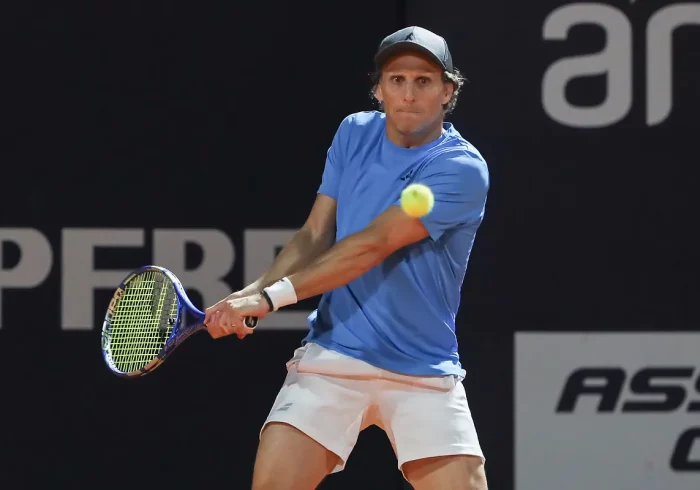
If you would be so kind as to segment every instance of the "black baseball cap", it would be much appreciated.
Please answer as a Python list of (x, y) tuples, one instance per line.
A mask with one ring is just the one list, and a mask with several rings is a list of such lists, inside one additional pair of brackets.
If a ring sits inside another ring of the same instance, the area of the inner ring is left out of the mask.
[(445, 70), (452, 73), (454, 71), (453, 60), (446, 41), (444, 38), (428, 30), (417, 26), (411, 26), (399, 30), (388, 36), (381, 42), (375, 57), (375, 64), (378, 70), (388, 58), (400, 52), (412, 50), (420, 52), (428, 56), (435, 61)]

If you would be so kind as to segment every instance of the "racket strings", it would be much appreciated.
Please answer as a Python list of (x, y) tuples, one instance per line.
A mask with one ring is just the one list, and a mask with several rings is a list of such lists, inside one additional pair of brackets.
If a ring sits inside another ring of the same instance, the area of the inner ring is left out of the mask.
[(124, 292), (114, 308), (114, 314), (111, 320), (111, 335), (109, 348), (113, 363), (121, 372), (132, 372), (143, 368), (157, 356), (172, 333), (178, 309), (178, 300), (172, 282), (160, 271), (149, 270), (135, 277), (126, 284)]

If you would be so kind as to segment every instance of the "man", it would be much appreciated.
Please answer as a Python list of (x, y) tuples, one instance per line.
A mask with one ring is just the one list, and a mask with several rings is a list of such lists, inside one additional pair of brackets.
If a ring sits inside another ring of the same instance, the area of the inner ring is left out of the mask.
[[(246, 316), (264, 317), (268, 313), (301, 300), (322, 294), (318, 307), (309, 317), (310, 332), (287, 365), (288, 375), (263, 428), (254, 471), (253, 489), (314, 489), (330, 473), (342, 470), (361, 430), (374, 423), (386, 431), (396, 453), (400, 470), (415, 489), (487, 489), (483, 456), (462, 383), (464, 373), (459, 360), (455, 326), (461, 287), (476, 232), (483, 218), (489, 180), (487, 166), (480, 153), (443, 118), (453, 108), (462, 83), (444, 38), (424, 29), (410, 26), (384, 38), (376, 55), (377, 74), (373, 92), (382, 110), (352, 114), (343, 120), (329, 149), (318, 195), (307, 220), (260, 279), (207, 309), (205, 322), (213, 338), (236, 333), (241, 338), (254, 332), (241, 321)], [(401, 190), (415, 181), (427, 185), (434, 192), (433, 211), (421, 218), (411, 218), (398, 207)]]

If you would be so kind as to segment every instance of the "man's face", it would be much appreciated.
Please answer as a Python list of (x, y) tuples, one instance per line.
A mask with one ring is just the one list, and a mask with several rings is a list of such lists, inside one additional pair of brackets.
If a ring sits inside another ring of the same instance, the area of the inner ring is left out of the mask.
[(454, 89), (452, 84), (443, 81), (441, 67), (418, 54), (406, 53), (397, 56), (389, 60), (383, 68), (381, 78), (375, 92), (377, 99), (382, 102), (388, 121), (402, 134), (418, 133), (429, 128), (442, 119), (443, 113), (443, 105), (449, 102)]

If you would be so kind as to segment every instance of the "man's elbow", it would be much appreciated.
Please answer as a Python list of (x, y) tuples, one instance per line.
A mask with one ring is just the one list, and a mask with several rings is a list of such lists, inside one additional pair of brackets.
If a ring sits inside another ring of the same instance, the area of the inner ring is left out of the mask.
[(386, 234), (378, 233), (368, 233), (367, 239), (363, 241), (363, 254), (371, 258), (372, 267), (373, 267), (379, 264), (396, 250), (390, 238)]
[(367, 236), (368, 246), (373, 252), (377, 256), (377, 260), (381, 261), (400, 249), (429, 237), (429, 233), (423, 224), (419, 220), (411, 219), (403, 219), (402, 215), (399, 220), (395, 219), (389, 221), (385, 220), (372, 223), (365, 231)]

